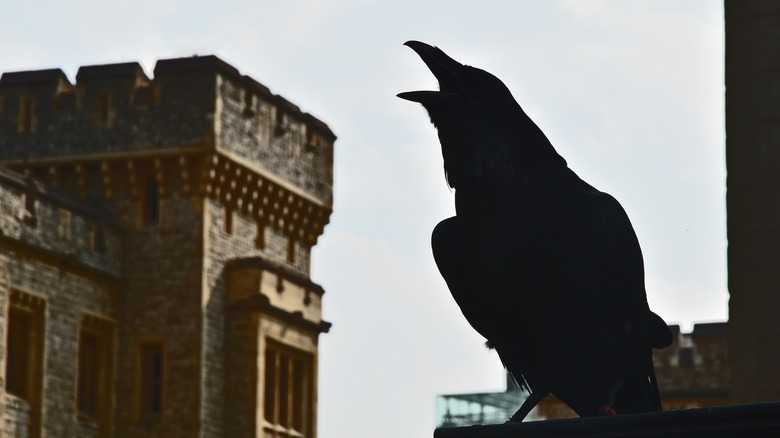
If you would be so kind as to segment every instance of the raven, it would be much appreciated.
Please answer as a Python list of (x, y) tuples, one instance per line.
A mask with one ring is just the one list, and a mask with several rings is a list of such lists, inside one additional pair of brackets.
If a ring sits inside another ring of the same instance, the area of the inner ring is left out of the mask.
[(552, 393), (581, 416), (609, 415), (662, 410), (652, 362), (652, 349), (670, 345), (673, 339), (665, 322), (648, 308), (645, 289), (643, 259), (638, 240), (626, 213), (616, 199), (584, 182), (567, 165), (535, 123), (523, 111), (503, 82), (488, 72), (455, 61), (438, 48), (413, 40), (406, 44), (418, 54), (439, 81), (439, 91), (401, 92), (397, 97), (422, 104), (439, 134), (447, 183), (455, 192), (456, 216), (441, 221), (432, 232), (433, 255), (439, 269), (459, 307), (471, 326), (487, 340), (486, 345), (496, 350), (502, 362), (515, 381), (531, 394), (509, 421), (521, 421), (540, 400)]

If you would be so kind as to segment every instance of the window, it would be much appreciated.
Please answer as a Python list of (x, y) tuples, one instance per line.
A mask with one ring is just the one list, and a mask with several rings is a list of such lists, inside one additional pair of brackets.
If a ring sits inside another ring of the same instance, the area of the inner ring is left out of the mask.
[(29, 96), (20, 96), (19, 113), (16, 122), (18, 132), (26, 132), (35, 131), (37, 126), (37, 118), (35, 112), (35, 100)]
[(40, 387), (42, 374), (43, 318), (44, 301), (38, 297), (12, 290), (8, 310), (6, 373), (5, 388), (8, 393), (31, 402), (37, 401)]
[(267, 422), (288, 429), (292, 429), (305, 435), (310, 434), (313, 429), (313, 399), (312, 395), (313, 387), (312, 355), (304, 352), (287, 347), (272, 341), (268, 341), (265, 357), (264, 400), (264, 416)]
[(265, 241), (266, 227), (262, 220), (257, 220), (257, 229), (255, 243), (256, 248), (261, 250), (265, 248)]
[(159, 341), (144, 342), (139, 345), (138, 356), (139, 376), (138, 386), (138, 406), (139, 418), (144, 419), (156, 418), (162, 414), (164, 373), (164, 354), (163, 343)]
[(111, 124), (112, 120), (112, 107), (111, 94), (104, 92), (97, 97), (94, 102), (93, 113), (93, 119), (97, 124), (106, 126)]
[(85, 314), (82, 318), (79, 340), (77, 386), (77, 407), (80, 414), (95, 418), (101, 421), (107, 421), (110, 411), (109, 405), (111, 400), (109, 395), (112, 383), (111, 377), (113, 349), (113, 324), (106, 320)]
[(227, 234), (232, 234), (233, 230), (233, 217), (234, 211), (228, 206), (226, 206), (224, 212), (224, 232)]
[(33, 352), (31, 347), (33, 334), (32, 320), (33, 316), (30, 312), (11, 306), (9, 309), (7, 346), (8, 352), (6, 376), (6, 391), (26, 400), (30, 392), (30, 375)]
[(287, 236), (287, 263), (291, 264), (295, 263), (296, 243), (294, 236), (291, 234)]
[(159, 220), (159, 190), (157, 182), (153, 177), (147, 177), (144, 181), (144, 186), (142, 210), (142, 222), (144, 226), (150, 226), (158, 224)]
[(87, 333), (82, 333), (79, 344), (78, 393), (78, 412), (93, 416), (97, 415), (99, 375), (99, 342), (97, 336)]

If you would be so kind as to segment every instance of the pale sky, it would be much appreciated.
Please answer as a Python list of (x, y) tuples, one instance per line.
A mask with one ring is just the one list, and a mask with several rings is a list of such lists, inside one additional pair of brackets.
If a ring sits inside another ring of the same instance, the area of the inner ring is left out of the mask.
[(482, 346), (482, 340), (465, 322), (434, 265), (428, 240), (434, 224), (454, 213), (453, 194), (445, 184), (437, 135), (421, 106), (394, 97), (398, 92), (436, 88), (436, 80), (418, 57), (402, 43), (414, 38), (440, 47), (457, 60), (489, 71), (501, 78), (579, 176), (620, 200), (631, 219), (644, 252), (649, 303), (668, 323), (680, 323), (689, 331), (694, 323), (727, 319), (723, 54), (723, 1), (708, 0), (428, 1), (417, 0), (247, 1), (21, 1), (0, 0), (0, 72), (60, 67), (73, 82), (78, 66), (138, 60), (150, 77), (157, 59), (214, 54), (327, 123), (339, 137), (336, 143), (334, 214), (312, 256), (312, 279), (325, 288), (324, 317), (335, 325), (320, 341), (319, 437), (432, 437), (435, 394), (503, 390), (504, 377), (497, 357)]

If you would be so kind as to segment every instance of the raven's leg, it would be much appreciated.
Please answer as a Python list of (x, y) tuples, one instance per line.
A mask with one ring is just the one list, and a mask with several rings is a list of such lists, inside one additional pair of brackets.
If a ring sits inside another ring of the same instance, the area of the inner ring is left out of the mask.
[(506, 422), (521, 422), (540, 401), (548, 395), (549, 395), (549, 391), (533, 391), (529, 396), (524, 402), (521, 406)]
[(615, 401), (620, 388), (623, 384), (623, 380), (621, 380), (615, 384), (609, 394), (606, 403), (599, 408), (598, 415), (603, 416), (616, 415), (616, 411), (614, 408)]

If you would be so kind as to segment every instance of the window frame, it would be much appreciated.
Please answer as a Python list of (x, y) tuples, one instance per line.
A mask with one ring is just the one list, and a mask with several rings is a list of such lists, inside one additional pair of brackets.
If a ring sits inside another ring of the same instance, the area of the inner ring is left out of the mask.
[[(114, 340), (115, 333), (113, 321), (100, 317), (83, 313), (79, 330), (76, 377), (76, 411), (78, 415), (95, 420), (101, 423), (110, 424), (113, 405), (112, 396), (113, 392)], [(84, 370), (87, 360), (84, 339), (89, 339), (94, 342), (94, 349), (93, 356), (89, 360), (89, 370)], [(89, 387), (89, 393), (84, 392), (85, 385)]]
[(263, 376), (263, 412), (262, 417), (266, 424), (273, 428), (287, 431), (296, 436), (314, 436), (315, 365), (315, 359), (314, 354), (277, 341), (266, 337), (265, 348), (263, 355), (264, 371)]
[(36, 336), (35, 331), (35, 317), (34, 312), (18, 306), (10, 305), (8, 311), (8, 323), (6, 345), (6, 374), (5, 389), (7, 393), (28, 401), (32, 393), (33, 364), (35, 360), (34, 344)]
[[(6, 376), (4, 386), (6, 393), (26, 401), (32, 405), (36, 404), (40, 401), (42, 388), (45, 317), (45, 302), (43, 298), (16, 290), (12, 290), (6, 315)], [(18, 371), (10, 369), (19, 357), (16, 348), (20, 346), (25, 358), (16, 362), (20, 366)], [(25, 333), (21, 335), (15, 334), (19, 330), (20, 318), (24, 320)], [(19, 377), (10, 377), (20, 375)]]
[(142, 227), (153, 227), (160, 224), (161, 212), (161, 196), (160, 183), (154, 175), (150, 174), (143, 176), (141, 183), (140, 222)]
[[(161, 336), (143, 336), (135, 341), (135, 374), (134, 407), (136, 419), (141, 422), (160, 422), (165, 414), (167, 369), (167, 344)], [(159, 350), (159, 373), (151, 383), (148, 379), (147, 368), (148, 362), (144, 356), (144, 350), (151, 347)], [(156, 403), (148, 403), (145, 397), (155, 392), (158, 393)], [(152, 409), (155, 404), (158, 410)], [(151, 384), (151, 388), (146, 387)]]

